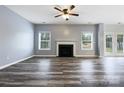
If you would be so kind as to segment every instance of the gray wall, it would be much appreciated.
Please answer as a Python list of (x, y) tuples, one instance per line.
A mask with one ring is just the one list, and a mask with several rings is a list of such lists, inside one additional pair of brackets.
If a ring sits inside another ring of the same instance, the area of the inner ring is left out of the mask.
[(100, 57), (104, 56), (104, 24), (102, 23), (100, 23), (98, 27), (98, 49), (99, 55)]
[(124, 24), (105, 24), (104, 27), (104, 31), (107, 32), (124, 32)]
[(33, 25), (29, 22), (27, 21), (23, 18), (19, 16), (13, 12), (11, 11), (7, 8), (3, 6), (0, 6), (0, 67), (15, 61), (31, 56), (33, 53), (33, 44), (34, 38)]
[[(56, 55), (56, 41), (75, 41), (76, 43), (76, 55), (96, 55), (98, 52), (98, 43), (97, 39), (98, 41), (98, 37), (97, 33), (99, 29), (98, 28), (99, 25), (78, 25), (80, 24), (75, 25), (71, 24), (65, 25), (55, 25), (51, 24), (47, 25), (48, 24), (40, 25), (42, 24), (39, 24), (35, 25), (35, 42), (34, 46), (35, 50), (35, 55)], [(39, 31), (51, 31), (52, 37), (52, 43), (51, 50), (38, 50), (38, 35)], [(93, 32), (94, 36), (94, 50), (83, 50), (82, 52), (81, 47), (81, 31), (92, 32)], [(67, 36), (67, 34), (63, 34), (67, 31), (69, 32)]]

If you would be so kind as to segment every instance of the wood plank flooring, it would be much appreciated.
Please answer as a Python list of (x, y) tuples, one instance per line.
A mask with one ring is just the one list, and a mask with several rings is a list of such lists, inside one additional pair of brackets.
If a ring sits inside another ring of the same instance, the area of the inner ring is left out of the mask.
[(124, 87), (124, 58), (117, 57), (105, 58), (88, 58), (90, 59), (82, 58), (58, 58), (60, 57), (52, 58), (41, 58), (35, 57), (22, 62), (21, 62), (6, 68), (2, 70), (0, 70), (0, 87)]

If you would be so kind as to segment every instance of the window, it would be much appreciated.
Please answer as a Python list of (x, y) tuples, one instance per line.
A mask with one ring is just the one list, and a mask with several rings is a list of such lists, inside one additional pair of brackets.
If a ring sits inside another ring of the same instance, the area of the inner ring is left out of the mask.
[(106, 35), (106, 52), (112, 52), (112, 35)]
[(91, 32), (82, 32), (81, 37), (81, 49), (84, 50), (92, 50), (93, 48), (93, 33)]
[(117, 52), (119, 53), (123, 53), (123, 34), (117, 34)]
[(104, 55), (107, 56), (124, 56), (124, 32), (122, 31), (118, 31), (114, 32), (105, 32), (104, 35)]
[(40, 32), (39, 35), (39, 49), (42, 50), (50, 50), (51, 48), (51, 33), (46, 31), (47, 32), (43, 31), (45, 32)]

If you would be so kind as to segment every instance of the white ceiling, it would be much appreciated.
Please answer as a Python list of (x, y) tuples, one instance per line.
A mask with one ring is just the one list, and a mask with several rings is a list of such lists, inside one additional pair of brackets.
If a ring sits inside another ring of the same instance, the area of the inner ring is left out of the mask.
[[(47, 24), (88, 24), (86, 23), (95, 24), (100, 23), (111, 24), (115, 24), (120, 23), (118, 22), (124, 23), (124, 6), (121, 6), (109, 5), (110, 6), (104, 5), (105, 6), (99, 5), (100, 6), (96, 5), (77, 5), (75, 9), (71, 12), (78, 13), (79, 13), (79, 17), (75, 17), (71, 16), (69, 21), (65, 21), (62, 17), (56, 18), (53, 17), (58, 14), (60, 13), (54, 9), (53, 10), (54, 5), (7, 5), (9, 6), (5, 6), (7, 7), (18, 14), (31, 22), (35, 24), (43, 24), (45, 22)], [(69, 7), (67, 6), (60, 6), (63, 7)]]

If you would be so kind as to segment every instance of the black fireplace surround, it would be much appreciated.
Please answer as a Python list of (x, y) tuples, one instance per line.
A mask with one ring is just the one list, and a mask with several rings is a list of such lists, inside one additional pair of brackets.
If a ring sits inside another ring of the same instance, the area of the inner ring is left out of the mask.
[(73, 57), (73, 45), (68, 44), (70, 45), (65, 44), (67, 45), (60, 44), (59, 47), (59, 52), (58, 50), (59, 54), (59, 57)]

